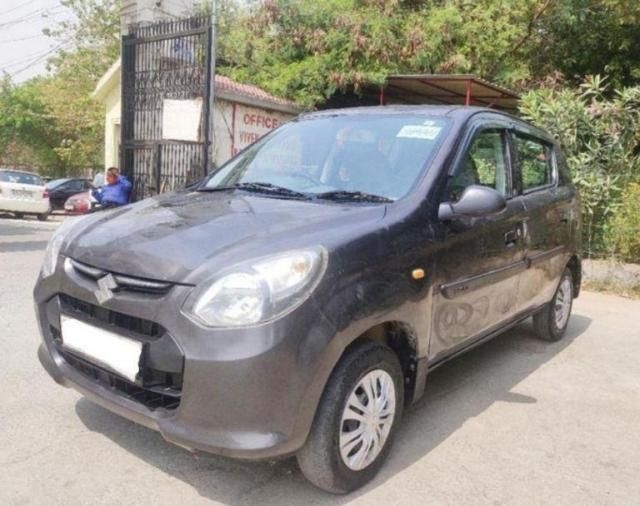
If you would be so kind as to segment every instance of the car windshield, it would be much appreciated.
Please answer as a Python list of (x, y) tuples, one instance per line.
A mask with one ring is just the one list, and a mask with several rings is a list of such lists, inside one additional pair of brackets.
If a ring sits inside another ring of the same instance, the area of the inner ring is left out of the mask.
[(5, 182), (23, 184), (29, 185), (42, 186), (42, 181), (39, 176), (31, 174), (14, 171), (0, 171), (0, 182)]
[(206, 191), (237, 188), (253, 191), (279, 190), (282, 196), (349, 200), (394, 201), (407, 194), (434, 154), (447, 126), (447, 120), (443, 117), (414, 114), (384, 114), (325, 116), (295, 121), (285, 125), (248, 148), (215, 172), (199, 190)]

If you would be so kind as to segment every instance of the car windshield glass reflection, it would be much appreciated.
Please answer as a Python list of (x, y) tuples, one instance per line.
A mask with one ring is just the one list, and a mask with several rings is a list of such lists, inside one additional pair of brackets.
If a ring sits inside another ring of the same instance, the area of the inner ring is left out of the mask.
[(411, 114), (386, 114), (372, 115), (324, 117), (296, 121), (280, 128), (246, 150), (215, 172), (200, 189), (204, 191), (235, 189), (262, 193), (283, 198), (308, 198), (338, 201), (385, 202), (396, 200), (407, 194), (431, 158), (446, 128), (447, 120), (439, 117)]

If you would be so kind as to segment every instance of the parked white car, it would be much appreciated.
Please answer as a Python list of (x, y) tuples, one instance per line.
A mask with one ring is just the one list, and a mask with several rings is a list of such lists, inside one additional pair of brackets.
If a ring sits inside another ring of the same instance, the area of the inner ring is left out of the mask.
[(50, 205), (48, 192), (42, 180), (39, 175), (33, 173), (10, 169), (0, 169), (0, 212), (7, 211), (12, 213), (19, 218), (27, 214), (32, 214), (37, 216), (38, 220), (43, 221), (47, 219), (50, 212)]

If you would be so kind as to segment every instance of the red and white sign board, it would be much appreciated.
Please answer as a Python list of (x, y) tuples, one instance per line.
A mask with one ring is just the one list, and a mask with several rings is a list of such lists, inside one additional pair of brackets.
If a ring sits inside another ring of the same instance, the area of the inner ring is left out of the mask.
[(292, 117), (282, 113), (250, 107), (239, 104), (233, 104), (233, 118), (232, 151), (232, 157), (243, 149), (283, 123), (289, 120)]
[(294, 114), (289, 114), (246, 105), (225, 100), (216, 101), (214, 116), (216, 151), (215, 161), (217, 166), (221, 166), (226, 161), (269, 132), (294, 117)]

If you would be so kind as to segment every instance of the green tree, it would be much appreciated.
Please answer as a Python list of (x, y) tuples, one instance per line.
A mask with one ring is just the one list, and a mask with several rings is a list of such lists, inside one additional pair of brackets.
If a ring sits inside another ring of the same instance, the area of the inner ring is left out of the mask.
[(0, 158), (6, 163), (22, 162), (37, 166), (53, 175), (72, 174), (84, 168), (101, 165), (103, 146), (103, 128), (104, 114), (101, 106), (91, 98), (91, 94), (101, 76), (115, 61), (119, 53), (119, 22), (120, 0), (61, 0), (61, 4), (70, 9), (76, 18), (64, 22), (44, 32), (60, 42), (66, 49), (62, 49), (50, 58), (48, 62), (50, 73), (49, 77), (40, 77), (16, 86), (5, 78), (0, 89)]
[(319, 103), (339, 89), (358, 89), (364, 83), (381, 83), (386, 75), (393, 73), (474, 73), (507, 86), (524, 89), (532, 83), (559, 72), (577, 82), (588, 73), (607, 73), (614, 84), (638, 82), (640, 3), (634, 0), (514, 0), (507, 3), (490, 0), (303, 0), (266, 0), (252, 4), (238, 13), (237, 22), (221, 35), (220, 45), (224, 48), (220, 71), (242, 81), (248, 81), (309, 106)]
[(556, 0), (543, 19), (535, 27), (540, 34), (537, 43), (530, 47), (530, 64), (534, 75), (541, 76), (560, 71), (573, 84), (578, 84), (585, 76), (598, 74), (607, 75), (611, 85), (616, 88), (637, 84), (640, 80), (640, 3), (636, 0)]
[[(611, 92), (604, 80), (597, 76), (586, 79), (578, 88), (544, 89), (529, 92), (522, 97), (521, 110), (524, 117), (545, 128), (559, 140), (564, 149), (573, 179), (580, 193), (582, 202), (585, 248), (586, 253), (597, 255), (612, 253), (616, 245), (609, 240), (612, 223), (622, 223), (615, 220), (623, 200), (622, 194), (632, 182), (640, 180), (640, 85)], [(616, 231), (618, 244), (625, 233), (629, 239), (639, 231), (621, 230)]]
[(63, 42), (69, 40), (72, 44), (71, 49), (60, 51), (48, 61), (53, 75), (41, 87), (42, 97), (57, 127), (63, 135), (60, 143), (55, 149), (66, 172), (73, 172), (83, 168), (101, 166), (103, 157), (103, 132), (104, 112), (101, 105), (91, 98), (91, 94), (100, 78), (117, 59), (120, 50), (119, 23), (120, 0), (61, 0), (62, 5), (69, 8), (76, 16), (73, 20), (63, 22), (48, 31), (49, 35)]
[(35, 79), (19, 86), (14, 85), (6, 76), (0, 83), (0, 165), (38, 165), (42, 167), (51, 168), (59, 167), (62, 163), (55, 150), (62, 138), (60, 133), (53, 122), (48, 109), (42, 99), (42, 87), (45, 81), (41, 79)]

